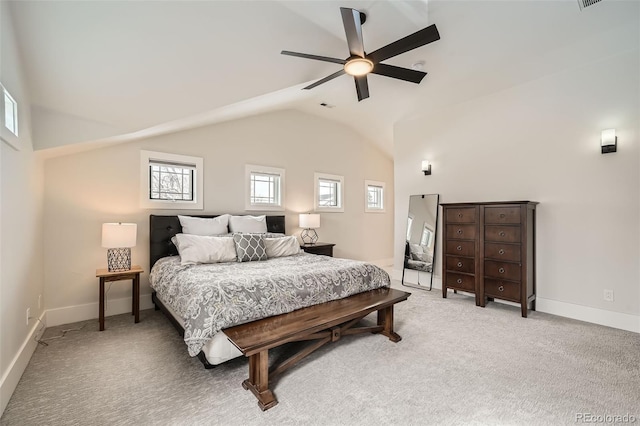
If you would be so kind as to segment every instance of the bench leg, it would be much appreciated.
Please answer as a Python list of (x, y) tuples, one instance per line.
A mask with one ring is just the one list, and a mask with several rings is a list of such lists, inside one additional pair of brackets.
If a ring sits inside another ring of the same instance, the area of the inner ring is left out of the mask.
[(243, 381), (242, 385), (245, 390), (251, 390), (258, 400), (259, 407), (264, 411), (275, 406), (278, 402), (273, 393), (268, 387), (269, 381), (268, 377), (269, 373), (268, 358), (268, 350), (265, 350), (250, 356), (249, 361), (249, 378)]
[(401, 336), (393, 331), (393, 324), (394, 318), (393, 309), (393, 305), (392, 305), (385, 308), (378, 310), (378, 317), (377, 324), (384, 327), (381, 333), (389, 338), (392, 342), (398, 342), (402, 339)]

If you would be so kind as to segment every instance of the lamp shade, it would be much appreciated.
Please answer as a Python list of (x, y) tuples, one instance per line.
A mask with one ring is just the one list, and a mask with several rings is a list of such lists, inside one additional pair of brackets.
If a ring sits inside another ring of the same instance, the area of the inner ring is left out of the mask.
[(316, 229), (320, 227), (320, 214), (299, 214), (299, 223), (301, 228), (310, 229)]
[(136, 244), (137, 228), (137, 224), (133, 223), (104, 223), (102, 226), (102, 247), (107, 248), (121, 248), (134, 247)]

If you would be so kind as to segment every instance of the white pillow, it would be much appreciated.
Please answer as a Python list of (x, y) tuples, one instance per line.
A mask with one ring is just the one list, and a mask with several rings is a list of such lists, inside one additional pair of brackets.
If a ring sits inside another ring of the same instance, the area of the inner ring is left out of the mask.
[(420, 254), (424, 253), (424, 248), (420, 245), (411, 243), (410, 246), (410, 251), (415, 254)]
[(264, 238), (267, 256), (269, 258), (289, 256), (297, 254), (301, 251), (301, 249), (297, 239), (295, 236), (284, 236), (286, 237), (272, 238)]
[(230, 232), (235, 233), (267, 233), (266, 215), (258, 216), (251, 216), (247, 215), (245, 216), (230, 216), (228, 221), (229, 227)]
[(228, 234), (228, 223), (230, 215), (225, 214), (214, 218), (202, 218), (178, 215), (182, 228), (183, 233), (204, 236), (211, 236), (223, 234)]
[(211, 263), (232, 262), (236, 262), (236, 250), (233, 238), (229, 237), (219, 237), (205, 236), (186, 234), (176, 234), (175, 238), (177, 242), (176, 246), (180, 255), (182, 265), (186, 265), (202, 263)]

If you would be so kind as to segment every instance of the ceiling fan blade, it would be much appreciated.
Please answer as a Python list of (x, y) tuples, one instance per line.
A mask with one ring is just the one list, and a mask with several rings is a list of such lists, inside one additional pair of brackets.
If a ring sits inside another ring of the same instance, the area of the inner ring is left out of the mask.
[(421, 80), (428, 74), (425, 72), (419, 71), (395, 66), (381, 63), (377, 63), (371, 72), (376, 74), (385, 76), (410, 82), (418, 84), (422, 81)]
[(345, 73), (344, 69), (342, 69), (322, 79), (315, 82), (310, 85), (303, 88), (303, 90), (306, 89), (311, 89), (319, 85), (329, 81), (335, 78), (340, 76)]
[(293, 56), (310, 59), (322, 61), (335, 63), (344, 65), (346, 62), (346, 60), (341, 59), (322, 56), (308, 54), (288, 51), (283, 50), (280, 54), (286, 55)]
[(354, 77), (356, 88), (358, 99), (358, 101), (362, 101), (364, 99), (369, 98), (369, 94), (368, 83), (366, 75), (362, 76), (358, 76)]
[(365, 57), (364, 50), (360, 12), (358, 10), (340, 7), (341, 13), (349, 50), (351, 55), (356, 55), (360, 57)]
[(367, 55), (367, 58), (374, 62), (374, 64), (422, 46), (440, 39), (439, 33), (435, 24), (432, 25), (403, 38), (389, 44)]

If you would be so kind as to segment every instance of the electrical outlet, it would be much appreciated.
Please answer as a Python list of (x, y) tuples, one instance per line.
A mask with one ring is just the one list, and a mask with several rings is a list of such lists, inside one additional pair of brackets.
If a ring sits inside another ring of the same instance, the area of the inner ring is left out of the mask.
[(40, 311), (41, 307), (42, 295), (40, 294), (38, 297), (38, 308)]
[(606, 301), (613, 302), (614, 300), (614, 291), (609, 289), (604, 289), (604, 300)]
[(30, 313), (30, 308), (27, 308), (26, 311), (26, 323), (27, 327), (29, 325)]

